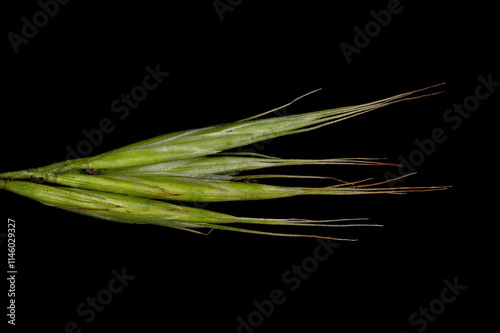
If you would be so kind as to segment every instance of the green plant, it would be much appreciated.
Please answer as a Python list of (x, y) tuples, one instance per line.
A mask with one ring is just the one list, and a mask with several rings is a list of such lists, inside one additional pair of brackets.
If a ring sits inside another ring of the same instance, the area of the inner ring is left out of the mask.
[(43, 167), (0, 174), (0, 188), (65, 210), (110, 221), (143, 224), (154, 224), (201, 233), (200, 229), (218, 229), (281, 236), (316, 237), (338, 239), (324, 236), (268, 232), (234, 226), (234, 224), (338, 227), (355, 226), (364, 226), (368, 224), (337, 224), (346, 220), (313, 221), (302, 219), (274, 219), (237, 217), (203, 209), (175, 205), (165, 201), (225, 201), (270, 199), (301, 195), (340, 195), (419, 192), (446, 189), (442, 186), (428, 187), (379, 187), (387, 182), (372, 183), (359, 182), (341, 182), (331, 186), (318, 188), (306, 187), (291, 187), (262, 184), (256, 179), (291, 177), (295, 176), (266, 174), (240, 176), (239, 172), (280, 166), (297, 165), (339, 164), (356, 165), (393, 165), (379, 160), (356, 158), (346, 158), (319, 160), (284, 159), (249, 153), (232, 153), (228, 150), (260, 141), (312, 130), (398, 102), (430, 95), (414, 95), (430, 87), (365, 104), (287, 116), (256, 119), (274, 110), (236, 122), (167, 134), (133, 144), (95, 156), (56, 163)]

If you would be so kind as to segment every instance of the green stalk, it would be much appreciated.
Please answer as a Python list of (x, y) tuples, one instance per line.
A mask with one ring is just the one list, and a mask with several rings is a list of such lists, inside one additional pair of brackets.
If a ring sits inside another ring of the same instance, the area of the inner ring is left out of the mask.
[(0, 173), (0, 179), (7, 179), (14, 180), (29, 179), (41, 177), (50, 172), (55, 173), (59, 173), (77, 169), (76, 163), (80, 164), (85, 162), (84, 161), (89, 158), (81, 158), (79, 159), (69, 160), (55, 163), (47, 166), (17, 171), (12, 172)]

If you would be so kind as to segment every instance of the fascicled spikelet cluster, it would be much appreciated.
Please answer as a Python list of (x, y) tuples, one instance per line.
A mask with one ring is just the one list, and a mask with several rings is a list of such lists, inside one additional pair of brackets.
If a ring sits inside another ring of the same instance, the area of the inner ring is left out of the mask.
[(88, 216), (111, 221), (141, 224), (153, 224), (200, 233), (205, 229), (217, 229), (269, 235), (332, 238), (323, 236), (267, 232), (235, 226), (243, 223), (255, 225), (320, 226), (338, 227), (363, 226), (367, 224), (345, 224), (343, 220), (268, 219), (238, 217), (202, 209), (173, 204), (166, 201), (189, 201), (206, 202), (273, 199), (301, 195), (344, 195), (386, 193), (401, 193), (438, 190), (446, 187), (379, 187), (385, 183), (343, 182), (323, 188), (277, 186), (260, 183), (257, 179), (284, 177), (293, 177), (284, 175), (252, 175), (240, 176), (239, 172), (280, 166), (305, 165), (395, 165), (374, 159), (362, 158), (347, 158), (310, 160), (302, 159), (285, 159), (250, 153), (232, 153), (228, 150), (253, 143), (278, 137), (308, 131), (353, 117), (396, 102), (423, 97), (414, 95), (423, 89), (365, 104), (274, 118), (255, 119), (272, 111), (236, 122), (168, 134), (143, 141), (95, 156), (62, 162), (43, 167), (0, 174), (0, 188), (38, 201), (45, 204)]

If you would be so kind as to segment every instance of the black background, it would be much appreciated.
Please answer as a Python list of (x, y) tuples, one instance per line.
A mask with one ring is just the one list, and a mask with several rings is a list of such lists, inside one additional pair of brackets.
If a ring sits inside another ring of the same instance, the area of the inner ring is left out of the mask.
[[(367, 1), (351, 3), (243, 1), (221, 21), (211, 1), (159, 3), (152, 1), (106, 3), (73, 1), (60, 7), (58, 13), (15, 53), (6, 34), (21, 32), (23, 15), (30, 19), (40, 8), (36, 1), (23, 1), (19, 6), (3, 5), (3, 90), (1, 124), (1, 172), (40, 166), (65, 159), (67, 146), (75, 147), (85, 138), (81, 131), (95, 129), (103, 118), (111, 119), (115, 127), (91, 153), (96, 154), (160, 134), (241, 119), (284, 104), (302, 94), (321, 87), (321, 91), (287, 108), (289, 114), (367, 102), (446, 81), (443, 94), (395, 105), (312, 132), (277, 139), (265, 145), (261, 153), (289, 158), (386, 157), (395, 162), (417, 149), (414, 140), (429, 138), (433, 128), (443, 128), (448, 136), (401, 186), (453, 185), (446, 191), (398, 196), (305, 197), (256, 202), (211, 204), (206, 208), (242, 216), (318, 218), (368, 217), (385, 228), (341, 230), (335, 235), (359, 238), (359, 242), (343, 244), (292, 292), (281, 275), (313, 254), (317, 240), (271, 237), (215, 231), (207, 237), (160, 227), (125, 225), (74, 215), (7, 193), (0, 193), (3, 233), (8, 217), (16, 221), (17, 267), (17, 331), (62, 332), (67, 322), (76, 321), (83, 332), (129, 331), (237, 332), (237, 316), (246, 318), (255, 308), (252, 302), (266, 300), (273, 289), (283, 289), (286, 299), (254, 332), (306, 331), (311, 332), (416, 332), (407, 317), (440, 296), (444, 280), (457, 281), (468, 288), (424, 330), (428, 332), (450, 332), (469, 327), (484, 332), (496, 313), (495, 261), (495, 184), (496, 165), (493, 147), (498, 91), (485, 101), (454, 131), (442, 120), (445, 111), (474, 93), (480, 75), (500, 82), (500, 75), (492, 60), (498, 60), (498, 29), (493, 2), (437, 2), (420, 0), (400, 2), (403, 9), (348, 64), (339, 46), (341, 42), (353, 43), (355, 26), (362, 28), (373, 19), (369, 12), (387, 8), (388, 1)], [(111, 103), (143, 81), (146, 66), (155, 67), (171, 74), (121, 121), (111, 109)], [(136, 277), (88, 324), (74, 311), (78, 305), (107, 286), (115, 268)], [(309, 173), (355, 180), (370, 176), (380, 181), (388, 167), (307, 167), (287, 169), (292, 173)], [(1, 292), (4, 310), (7, 302), (6, 290)], [(6, 246), (2, 240), (3, 257), (6, 263)], [(333, 230), (313, 230), (324, 234)]]

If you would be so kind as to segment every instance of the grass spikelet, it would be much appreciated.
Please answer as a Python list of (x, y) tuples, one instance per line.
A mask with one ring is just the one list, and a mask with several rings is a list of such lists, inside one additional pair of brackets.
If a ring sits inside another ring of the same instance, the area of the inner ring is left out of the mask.
[(240, 172), (274, 167), (287, 166), (312, 165), (347, 165), (370, 166), (398, 166), (398, 164), (380, 162), (381, 159), (355, 158), (319, 159), (284, 159), (256, 154), (238, 154), (234, 153), (229, 156), (220, 155), (207, 157), (200, 157), (168, 162), (158, 163), (143, 166), (119, 169), (113, 169), (103, 170), (103, 174), (151, 175), (164, 176), (174, 175), (185, 176), (223, 174), (231, 174)]
[(275, 233), (232, 226), (238, 224), (273, 226), (293, 226), (340, 227), (367, 226), (363, 224), (339, 224), (334, 222), (343, 222), (352, 220), (333, 220), (317, 221), (298, 219), (272, 219), (239, 217), (215, 212), (203, 209), (179, 206), (164, 202), (138, 197), (72, 188), (61, 188), (21, 181), (7, 181), (0, 180), (0, 188), (58, 208), (80, 214), (110, 221), (137, 224), (151, 224), (169, 227), (197, 233), (203, 233), (198, 229), (216, 229), (268, 235), (291, 237), (311, 237), (341, 240), (353, 240), (312, 235)]
[[(0, 189), (15, 193), (61, 209), (109, 221), (139, 224), (154, 224), (203, 234), (203, 230), (216, 229), (265, 235), (296, 237), (314, 237), (340, 240), (342, 239), (316, 235), (279, 233), (256, 229), (260, 226), (331, 227), (376, 226), (372, 224), (340, 223), (346, 220), (313, 221), (302, 219), (277, 219), (238, 217), (203, 209), (175, 205), (166, 201), (192, 201), (205, 202), (273, 199), (301, 195), (340, 195), (395, 194), (444, 190), (446, 186), (416, 187), (387, 187), (388, 181), (374, 182), (372, 178), (349, 183), (325, 176), (298, 176), (278, 174), (264, 174), (238, 175), (243, 172), (275, 167), (309, 165), (340, 165), (393, 167), (397, 165), (380, 159), (363, 158), (307, 159), (284, 159), (258, 154), (232, 152), (228, 150), (260, 141), (317, 129), (391, 104), (435, 94), (417, 94), (438, 85), (430, 87), (394, 96), (370, 103), (287, 116), (259, 119), (273, 110), (236, 122), (167, 134), (116, 149), (96, 156), (61, 162), (42, 167), (11, 172), (0, 173)], [(262, 184), (259, 180), (269, 178), (321, 178), (336, 181), (334, 185), (323, 187), (293, 187)]]
[[(43, 167), (39, 170), (35, 169), (26, 172), (63, 172), (73, 169), (118, 169), (211, 155), (227, 150), (261, 141), (298, 133), (309, 131), (363, 114), (385, 106), (399, 102), (431, 95), (436, 93), (413, 96), (418, 93), (439, 85), (429, 87), (401, 94), (373, 102), (354, 106), (343, 107), (295, 115), (261, 119), (254, 119), (264, 115), (271, 111), (246, 119), (232, 123), (182, 131), (159, 136), (120, 148), (92, 157), (69, 161), (52, 166)], [(0, 174), (0, 178), (9, 178), (4, 174)], [(14, 178), (12, 172), (9, 177)]]
[(372, 184), (346, 183), (320, 188), (292, 187), (278, 186), (214, 178), (167, 176), (135, 175), (98, 175), (66, 174), (48, 174), (43, 179), (48, 182), (60, 185), (84, 189), (114, 193), (126, 193), (130, 195), (148, 198), (178, 201), (215, 202), (230, 201), (274, 199), (302, 195), (350, 195), (373, 194), (394, 194), (444, 189), (443, 187), (404, 187), (394, 188), (376, 187), (386, 182)]

